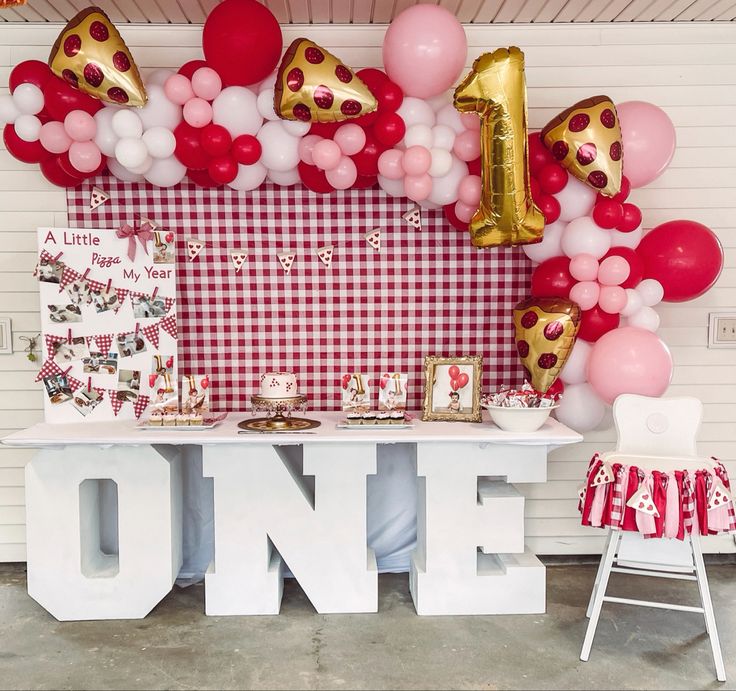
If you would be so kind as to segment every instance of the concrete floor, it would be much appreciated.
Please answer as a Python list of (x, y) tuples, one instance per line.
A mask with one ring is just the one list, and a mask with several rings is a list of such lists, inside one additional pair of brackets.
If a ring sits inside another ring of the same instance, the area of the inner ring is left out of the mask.
[[(729, 683), (717, 684), (701, 615), (605, 604), (590, 662), (582, 664), (578, 658), (587, 620), (583, 616), (596, 570), (594, 564), (548, 566), (547, 614), (537, 616), (419, 617), (414, 614), (406, 574), (380, 576), (378, 615), (317, 615), (296, 582), (287, 580), (281, 616), (256, 617), (206, 617), (203, 613), (203, 586), (175, 589), (145, 620), (101, 622), (59, 623), (26, 595), (24, 565), (0, 565), (0, 689), (466, 689), (642, 689), (736, 689), (736, 589), (732, 583), (735, 573), (733, 564), (708, 565)], [(669, 597), (684, 604), (697, 604), (695, 584), (657, 579), (613, 576), (610, 594), (655, 599)]]

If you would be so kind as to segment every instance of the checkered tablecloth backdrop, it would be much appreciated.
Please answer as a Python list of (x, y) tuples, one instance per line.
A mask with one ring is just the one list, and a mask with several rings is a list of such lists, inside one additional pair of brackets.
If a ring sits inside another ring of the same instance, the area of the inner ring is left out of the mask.
[[(177, 287), (179, 326), (180, 372), (210, 373), (212, 400), (217, 410), (248, 410), (250, 395), (256, 391), (260, 373), (269, 370), (291, 370), (298, 374), (300, 389), (308, 394), (312, 409), (339, 410), (340, 400), (340, 374), (359, 371), (373, 378), (388, 370), (409, 373), (409, 408), (420, 410), (423, 392), (423, 356), (481, 354), (484, 358), (483, 389), (488, 392), (502, 384), (518, 384), (523, 380), (513, 341), (511, 309), (528, 291), (531, 266), (520, 248), (477, 251), (466, 236), (445, 223), (441, 211), (422, 211), (423, 229), (416, 232), (401, 217), (413, 204), (375, 190), (336, 192), (326, 196), (314, 194), (299, 185), (287, 188), (265, 185), (252, 193), (202, 189), (187, 182), (170, 190), (103, 177), (68, 192), (69, 225), (73, 227), (117, 228), (123, 222), (139, 224), (142, 215), (177, 233)], [(92, 183), (109, 192), (112, 200), (92, 211), (88, 208)], [(194, 262), (187, 261), (185, 240), (192, 235), (206, 242), (206, 247)], [(240, 274), (234, 272), (229, 252), (240, 247), (250, 254)], [(291, 249), (297, 256), (290, 274), (285, 275), (276, 254)], [(376, 226), (382, 229), (380, 254), (369, 246), (363, 235)], [(330, 244), (336, 245), (330, 269), (318, 260), (316, 248)]]

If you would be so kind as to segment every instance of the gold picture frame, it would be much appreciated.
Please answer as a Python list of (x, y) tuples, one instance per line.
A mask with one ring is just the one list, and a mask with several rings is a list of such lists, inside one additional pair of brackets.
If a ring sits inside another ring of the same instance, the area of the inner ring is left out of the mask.
[[(482, 355), (449, 357), (435, 356), (426, 356), (424, 363), (424, 396), (422, 421), (454, 421), (481, 422), (481, 397)], [(458, 367), (460, 380), (467, 376), (468, 380), (465, 384), (454, 389), (452, 385), (453, 378), (449, 372), (452, 367)]]

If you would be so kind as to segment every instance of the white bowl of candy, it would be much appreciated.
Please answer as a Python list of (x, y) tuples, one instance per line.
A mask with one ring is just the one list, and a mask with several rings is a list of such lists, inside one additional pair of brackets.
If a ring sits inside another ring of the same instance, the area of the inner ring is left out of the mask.
[(528, 433), (536, 431), (544, 425), (552, 410), (558, 407), (557, 402), (559, 396), (552, 394), (542, 394), (525, 385), (521, 390), (503, 389), (496, 394), (483, 396), (482, 406), (488, 410), (492, 422), (505, 431), (520, 433)]

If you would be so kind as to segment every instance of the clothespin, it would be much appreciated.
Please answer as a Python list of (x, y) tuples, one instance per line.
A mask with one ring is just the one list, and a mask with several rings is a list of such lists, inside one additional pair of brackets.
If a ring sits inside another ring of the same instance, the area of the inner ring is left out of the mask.
[(112, 280), (111, 277), (108, 281), (106, 288), (106, 292), (109, 293), (111, 289), (112, 284)]
[(61, 251), (54, 257), (52, 257), (52, 262), (57, 262), (63, 254), (63, 251)]
[(151, 297), (152, 302), (156, 298), (159, 288), (160, 287), (156, 286), (151, 296)]
[(88, 377), (87, 387), (87, 391), (90, 392), (91, 392), (91, 376)]
[(86, 279), (87, 278), (90, 271), (90, 270), (89, 266), (82, 275), (82, 279)]
[(68, 330), (67, 342), (71, 344), (72, 342), (72, 330), (70, 327)]

